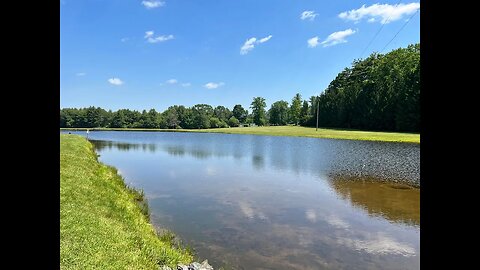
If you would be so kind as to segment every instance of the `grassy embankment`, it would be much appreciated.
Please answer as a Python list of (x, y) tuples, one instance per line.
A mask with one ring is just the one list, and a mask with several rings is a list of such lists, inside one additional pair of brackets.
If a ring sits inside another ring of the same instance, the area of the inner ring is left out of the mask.
[[(304, 137), (321, 138), (340, 139), (359, 140), (374, 141), (397, 142), (420, 143), (420, 134), (416, 133), (377, 132), (371, 131), (348, 130), (334, 129), (329, 129), (319, 128), (317, 132), (315, 128), (296, 126), (269, 126), (267, 127), (249, 127), (227, 128), (205, 129), (134, 129), (112, 128), (101, 128), (89, 129), (92, 130), (106, 130), (129, 131), (157, 131), (180, 132), (198, 132), (217, 133), (240, 134), (268, 135), (271, 136), (289, 136)], [(84, 129), (74, 129), (77, 130), (86, 130)]]
[(99, 163), (96, 155), (91, 144), (79, 135), (61, 135), (60, 136), (60, 269), (158, 269), (159, 265), (165, 264), (172, 267), (181, 262), (191, 262), (193, 258), (191, 254), (185, 250), (174, 247), (171, 235), (159, 236), (149, 222), (148, 215), (148, 209), (142, 193), (126, 186), (123, 180), (117, 173), (115, 169)]

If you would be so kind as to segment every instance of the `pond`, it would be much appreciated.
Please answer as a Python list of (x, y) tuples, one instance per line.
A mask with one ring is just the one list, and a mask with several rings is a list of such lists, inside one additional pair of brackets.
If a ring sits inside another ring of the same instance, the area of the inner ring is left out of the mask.
[[(101, 162), (116, 167), (129, 185), (143, 189), (147, 197), (151, 212), (151, 221), (156, 227), (170, 229), (195, 250), (200, 259), (207, 259), (215, 268), (236, 269), (420, 269), (420, 189), (420, 148), (419, 144), (390, 143), (306, 138), (202, 133), (93, 131), (88, 137), (95, 146)], [(86, 136), (85, 132), (70, 132)]]

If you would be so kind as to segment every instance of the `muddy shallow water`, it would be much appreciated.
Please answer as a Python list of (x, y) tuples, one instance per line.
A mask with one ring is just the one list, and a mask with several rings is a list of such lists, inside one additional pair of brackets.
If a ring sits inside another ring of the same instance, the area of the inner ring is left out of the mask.
[[(420, 258), (420, 191), (412, 186), (420, 186), (419, 158), (420, 153), (419, 145), (306, 138), (194, 133), (130, 132), (90, 132), (89, 137), (95, 145), (101, 161), (116, 167), (130, 185), (144, 189), (151, 209), (152, 221), (156, 226), (172, 230), (196, 250), (200, 259), (208, 258), (216, 270), (223, 265), (229, 269), (418, 269)], [(71, 132), (84, 135), (85, 132)]]

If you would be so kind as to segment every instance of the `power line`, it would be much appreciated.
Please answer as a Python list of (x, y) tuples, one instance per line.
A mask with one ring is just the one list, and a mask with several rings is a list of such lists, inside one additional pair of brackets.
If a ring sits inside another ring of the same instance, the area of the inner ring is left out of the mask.
[(372, 43), (378, 35), (383, 28), (383, 26), (386, 24), (382, 24), (378, 31), (376, 33), (374, 37), (373, 38), (364, 49), (361, 54), (360, 57), (361, 58), (367, 49)]
[[(417, 11), (411, 16), (409, 18), (402, 26), (394, 36), (382, 49), (379, 53), (382, 53), (385, 48), (390, 44), (403, 29), (418, 12), (421, 9), (417, 9)], [(383, 28), (385, 24), (387, 24), (392, 14), (390, 14), (390, 15), (381, 26), (372, 39), (364, 49), (361, 54), (360, 57), (361, 58), (366, 50), (376, 38)], [(352, 72), (346, 76), (355, 76), (362, 75), (370, 72), (368, 71), (363, 71), (359, 72)], [(397, 6), (404, 0), (400, 0), (396, 5)]]
[(410, 21), (414, 15), (415, 16), (418, 13), (420, 9), (416, 9), (418, 10), (411, 16), (410, 17), (402, 26), (399, 30), (388, 43), (384, 46), (380, 52), (381, 54), (385, 48), (390, 44), (403, 29)]
[[(362, 57), (364, 53), (367, 49), (372, 43), (381, 31), (383, 29), (384, 25), (388, 23), (389, 20), (393, 13), (391, 13), (385, 22), (384, 22), (371, 40), (366, 47), (365, 47), (360, 56), (360, 58)], [(395, 5), (397, 6), (403, 1), (401, 0)]]
[[(410, 16), (406, 22), (400, 28), (390, 41), (388, 41), (386, 45), (380, 51), (381, 54), (385, 49), (397, 36), (403, 29), (420, 10), (421, 9), (417, 9), (417, 11)], [(361, 75), (367, 73), (368, 73), (368, 71), (364, 71), (362, 72), (356, 73), (352, 72), (349, 76), (354, 76)], [(385, 24), (382, 24), (382, 28), (381, 26), (378, 32), (377, 30), (377, 34), (378, 34)], [(388, 21), (390, 18), (390, 17), (386, 20)], [(375, 35), (374, 40), (375, 38), (378, 35)], [(369, 47), (367, 45), (367, 47), (365, 49)], [(363, 56), (363, 51), (362, 54)], [(370, 43), (372, 43), (371, 41)], [(372, 40), (373, 42), (373, 39)]]

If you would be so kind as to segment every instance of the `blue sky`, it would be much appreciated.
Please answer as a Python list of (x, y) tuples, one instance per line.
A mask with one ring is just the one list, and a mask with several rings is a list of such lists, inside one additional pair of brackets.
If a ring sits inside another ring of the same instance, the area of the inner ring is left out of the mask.
[[(154, 108), (160, 112), (172, 105), (190, 106), (201, 103), (228, 106), (231, 110), (236, 103), (248, 108), (254, 96), (264, 96), (268, 107), (277, 100), (290, 101), (297, 91), (306, 99), (323, 91), (339, 72), (350, 65), (354, 59), (366, 57), (374, 51), (380, 52), (410, 17), (409, 22), (391, 43), (384, 49), (383, 53), (420, 41), (420, 12), (415, 13), (420, 7), (419, 1), (363, 1), (262, 0), (60, 0), (60, 108), (97, 106), (114, 110), (122, 108), (140, 110)], [(383, 28), (365, 52), (361, 54), (383, 24)]]

